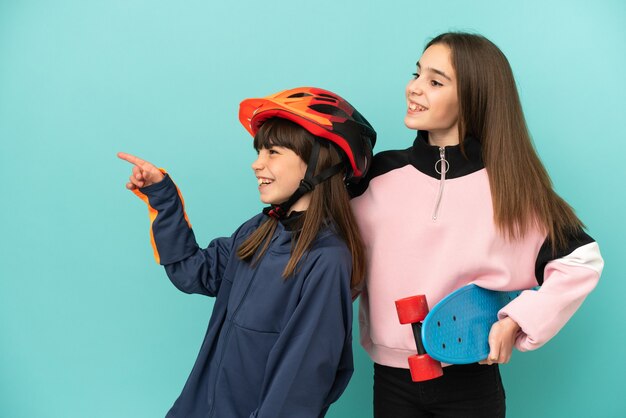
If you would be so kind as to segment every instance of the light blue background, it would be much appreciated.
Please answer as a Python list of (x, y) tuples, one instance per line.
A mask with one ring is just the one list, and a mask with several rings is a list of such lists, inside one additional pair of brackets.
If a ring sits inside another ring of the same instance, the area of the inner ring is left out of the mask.
[[(262, 207), (249, 165), (255, 156), (250, 139), (236, 118), (240, 100), (300, 85), (315, 85), (339, 92), (364, 113), (379, 132), (378, 150), (407, 147), (414, 135), (404, 127), (403, 89), (428, 38), (450, 29), (481, 32), (500, 46), (512, 63), (534, 141), (559, 193), (573, 205), (601, 246), (607, 264), (599, 286), (559, 335), (536, 353), (515, 353), (512, 362), (502, 368), (507, 391), (508, 417), (626, 417), (626, 398), (623, 391), (626, 304), (624, 160), (626, 2), (620, 1), (363, 1), (216, 1), (94, 0), (22, 1), (0, 0), (0, 339), (0, 417), (162, 417), (181, 390), (202, 341), (213, 301), (177, 292), (152, 258), (145, 205), (124, 189), (130, 166), (114, 157), (117, 150), (133, 153), (169, 169), (185, 195), (190, 218), (201, 246), (216, 236), (228, 234)], [(355, 333), (356, 372), (345, 395), (331, 409), (329, 417), (371, 417), (371, 363), (358, 344)]]

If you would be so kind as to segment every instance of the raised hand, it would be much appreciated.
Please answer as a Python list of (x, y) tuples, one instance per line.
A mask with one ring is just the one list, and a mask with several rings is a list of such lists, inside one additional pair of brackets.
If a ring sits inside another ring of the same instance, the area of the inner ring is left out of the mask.
[(129, 182), (126, 184), (126, 188), (130, 190), (134, 190), (139, 188), (146, 187), (159, 182), (164, 178), (164, 174), (154, 165), (137, 157), (126, 153), (120, 152), (116, 155), (121, 159), (133, 164), (132, 174), (129, 178)]

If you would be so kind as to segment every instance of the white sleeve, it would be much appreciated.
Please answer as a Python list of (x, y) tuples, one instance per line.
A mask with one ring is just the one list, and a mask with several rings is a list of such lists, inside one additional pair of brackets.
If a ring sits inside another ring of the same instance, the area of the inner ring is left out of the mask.
[(537, 349), (551, 339), (567, 322), (581, 305), (584, 300), (597, 284), (604, 265), (597, 242), (592, 242), (581, 246), (565, 256), (549, 261), (543, 271), (543, 284), (538, 290), (528, 290), (523, 292), (499, 312), (499, 319), (510, 316), (522, 329), (516, 339), (516, 348), (521, 351), (525, 351)]

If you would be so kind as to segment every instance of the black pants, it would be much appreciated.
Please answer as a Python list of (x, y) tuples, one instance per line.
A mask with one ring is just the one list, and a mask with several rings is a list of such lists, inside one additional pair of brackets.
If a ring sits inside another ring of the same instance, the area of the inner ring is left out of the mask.
[(394, 368), (374, 363), (374, 418), (412, 418), (435, 417), (484, 418), (498, 418), (505, 417), (505, 394), (497, 364), (492, 366), (475, 364), (449, 366), (444, 368), (444, 376), (426, 382), (413, 382), (408, 369)]

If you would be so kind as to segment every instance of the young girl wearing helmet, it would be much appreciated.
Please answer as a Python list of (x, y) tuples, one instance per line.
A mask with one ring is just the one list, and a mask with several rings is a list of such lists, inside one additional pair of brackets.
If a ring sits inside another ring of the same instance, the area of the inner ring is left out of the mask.
[[(405, 124), (419, 133), (409, 149), (384, 152), (377, 155), (366, 179), (354, 188), (353, 209), (367, 246), (368, 272), (360, 302), (361, 343), (374, 361), (374, 414), (376, 418), (433, 417), (502, 417), (505, 413), (505, 399), (497, 363), (509, 362), (513, 346), (522, 351), (537, 349), (551, 339), (571, 317), (598, 281), (603, 265), (597, 243), (583, 231), (583, 225), (569, 205), (554, 192), (550, 180), (533, 147), (527, 129), (511, 68), (502, 52), (483, 36), (461, 33), (445, 33), (429, 42), (417, 64), (417, 71), (406, 87), (407, 110)], [(429, 381), (412, 383), (406, 358), (415, 353), (416, 348), (411, 329), (399, 323), (394, 300), (423, 293), (431, 307), (452, 291), (470, 283), (493, 290), (522, 290), (541, 285), (541, 289), (525, 291), (501, 310), (489, 336), (490, 353), (482, 364), (445, 366), (443, 376)]]
[(214, 239), (205, 250), (197, 245), (180, 193), (167, 173), (132, 155), (120, 153), (119, 157), (135, 165), (127, 186), (148, 204), (151, 222), (150, 233), (156, 260), (163, 265), (172, 283), (182, 291), (216, 297), (206, 336), (188, 381), (167, 416), (236, 418), (321, 417), (345, 389), (353, 371), (351, 339), (352, 311), (351, 290), (359, 285), (364, 274), (364, 249), (350, 207), (344, 181), (358, 181), (367, 171), (376, 135), (369, 123), (346, 101), (334, 93), (315, 88), (297, 88), (259, 99), (244, 100), (240, 107), (240, 120), (252, 135), (259, 155), (252, 167), (257, 178), (261, 201), (272, 205), (239, 227), (229, 238)]

